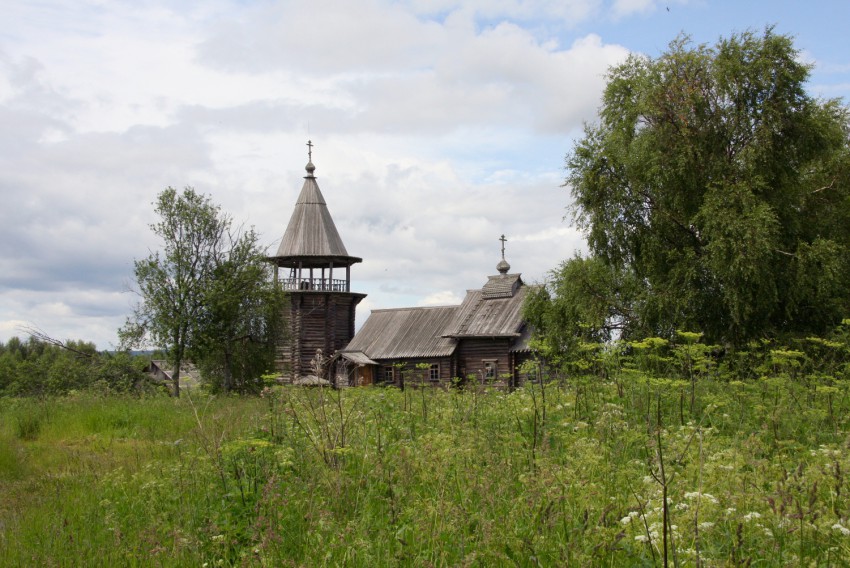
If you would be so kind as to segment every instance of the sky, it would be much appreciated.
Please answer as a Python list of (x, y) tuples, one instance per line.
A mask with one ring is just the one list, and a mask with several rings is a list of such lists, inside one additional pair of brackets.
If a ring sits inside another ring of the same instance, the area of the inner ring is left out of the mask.
[(106, 350), (117, 346), (117, 331), (140, 299), (134, 291), (133, 263), (162, 247), (149, 228), (156, 221), (152, 203), (163, 188), (190, 186), (207, 195), (238, 223), (254, 227), (271, 255), (276, 251), (302, 185), (309, 138), (319, 184), (349, 254), (364, 259), (352, 268), (352, 290), (368, 294), (357, 310), (358, 327), (371, 309), (460, 303), (467, 289), (481, 288), (500, 260), (500, 235), (506, 235), (506, 259), (527, 283), (543, 282), (561, 262), (586, 249), (582, 234), (570, 224), (564, 162), (585, 123), (595, 122), (607, 69), (634, 53), (656, 57), (682, 32), (698, 44), (767, 26), (794, 37), (800, 58), (813, 66), (808, 90), (814, 97), (850, 99), (849, 2), (770, 0), (324, 0), (302, 1), (208, 0), (0, 0), (0, 285), (0, 342), (35, 328), (56, 339), (85, 339)]

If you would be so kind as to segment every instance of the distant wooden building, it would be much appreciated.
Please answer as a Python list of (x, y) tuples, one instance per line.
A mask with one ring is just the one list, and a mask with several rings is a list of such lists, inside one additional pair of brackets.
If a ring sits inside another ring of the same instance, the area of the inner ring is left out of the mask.
[(477, 382), (512, 388), (526, 379), (521, 365), (532, 357), (528, 346), (529, 330), (522, 318), (522, 305), (529, 288), (523, 282), (520, 274), (509, 274), (510, 267), (504, 258), (504, 235), (501, 260), (497, 266), (498, 274), (490, 277), (481, 289), (468, 290), (463, 302), (458, 306), (422, 307), (374, 310), (347, 347), (337, 353), (337, 360), (342, 363), (344, 381), (351, 385), (367, 384), (372, 382), (393, 384), (414, 383), (449, 384), (453, 382)]
[[(152, 380), (156, 383), (162, 384), (170, 387), (173, 381), (173, 370), (166, 360), (159, 360), (151, 359), (145, 369)], [(189, 363), (184, 363), (181, 367), (180, 376), (181, 390), (192, 389), (200, 384), (200, 375), (196, 367)]]
[(275, 264), (275, 278), (287, 292), (289, 301), (283, 316), (286, 322), (284, 336), (278, 347), (276, 363), (277, 369), (286, 380), (296, 381), (313, 375), (313, 361), (319, 349), (326, 356), (346, 347), (354, 335), (356, 306), (367, 295), (351, 292), (351, 266), (363, 260), (349, 255), (338, 232), (314, 175), (315, 167), (312, 162), (312, 143), (308, 142), (308, 162), (303, 186), (276, 255), (268, 259)]

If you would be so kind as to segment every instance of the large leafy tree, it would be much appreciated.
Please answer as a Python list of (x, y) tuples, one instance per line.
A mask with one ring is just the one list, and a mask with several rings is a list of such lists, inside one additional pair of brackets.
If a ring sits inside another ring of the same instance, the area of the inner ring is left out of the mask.
[(229, 248), (214, 260), (213, 279), (205, 294), (205, 302), (195, 349), (196, 357), (204, 374), (213, 386), (222, 390), (256, 391), (262, 387), (261, 374), (268, 372), (273, 363), (275, 341), (283, 331), (282, 319), (284, 295), (280, 288), (274, 284), (271, 265), (266, 261), (258, 242), (259, 238), (253, 230), (228, 233)]
[[(280, 292), (273, 282), (253, 231), (231, 231), (231, 219), (205, 196), (188, 187), (181, 193), (170, 187), (159, 194), (154, 209), (160, 220), (150, 227), (163, 243), (162, 252), (153, 252), (147, 258), (135, 261), (135, 274), (140, 300), (120, 335), (125, 346), (149, 343), (163, 348), (173, 369), (173, 395), (180, 396), (180, 367), (190, 359), (203, 364), (207, 368), (215, 368), (209, 361), (222, 352), (232, 355), (236, 341), (251, 341), (263, 346), (254, 351), (254, 367), (267, 367), (271, 362), (274, 334), (279, 329), (270, 310), (243, 310), (266, 301), (272, 310), (279, 305)], [(224, 365), (217, 367), (228, 375), (223, 385), (229, 389), (236, 359), (225, 357)]]
[(841, 320), (850, 307), (850, 155), (848, 143), (848, 110), (837, 101), (813, 99), (805, 90), (810, 68), (802, 61), (790, 38), (767, 29), (761, 34), (746, 32), (719, 41), (715, 46), (695, 45), (681, 36), (658, 58), (634, 56), (610, 71), (598, 122), (590, 125), (567, 158), (567, 183), (574, 199), (574, 219), (586, 233), (592, 257), (621, 274), (618, 279), (641, 283), (620, 323), (624, 331), (665, 335), (680, 327), (704, 331), (709, 339), (737, 343), (759, 335), (789, 331), (821, 331)]

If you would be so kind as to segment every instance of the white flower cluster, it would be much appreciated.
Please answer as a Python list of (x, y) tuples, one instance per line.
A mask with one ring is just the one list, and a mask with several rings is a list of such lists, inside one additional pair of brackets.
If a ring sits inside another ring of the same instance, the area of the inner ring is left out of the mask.
[(631, 523), (632, 520), (640, 515), (638, 511), (632, 511), (625, 517), (624, 517), (620, 520), (621, 524), (625, 526)]
[(719, 502), (717, 498), (712, 495), (707, 493), (693, 492), (686, 492), (683, 497), (688, 500), (702, 499), (715, 504)]
[(835, 523), (831, 528), (840, 532), (842, 535), (846, 536), (850, 536), (850, 528), (845, 527), (839, 523)]
[(824, 456), (829, 457), (837, 458), (842, 456), (842, 451), (838, 449), (821, 444), (817, 450), (810, 450), (810, 455), (815, 456), (819, 454)]

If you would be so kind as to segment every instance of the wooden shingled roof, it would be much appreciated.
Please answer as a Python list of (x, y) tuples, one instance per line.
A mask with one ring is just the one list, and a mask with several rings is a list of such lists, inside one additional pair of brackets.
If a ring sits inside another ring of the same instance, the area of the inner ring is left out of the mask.
[(523, 283), (519, 274), (500, 274), (493, 276), (489, 276), (488, 281), (481, 290), (483, 298), (487, 299), (498, 298), (511, 298)]
[(359, 352), (368, 358), (376, 360), (437, 357), (450, 356), (454, 351), (460, 339), (479, 337), (496, 337), (515, 338), (511, 351), (527, 351), (528, 331), (522, 319), (522, 307), (529, 288), (523, 284), (519, 274), (492, 276), (481, 290), (469, 290), (460, 306), (419, 307), (374, 310), (343, 352)]
[(307, 165), (307, 175), (289, 222), (274, 259), (281, 265), (297, 262), (304, 262), (305, 266), (313, 264), (320, 265), (328, 261), (348, 265), (362, 261), (361, 258), (349, 256), (341, 238), (313, 173), (315, 167), (310, 161)]
[[(523, 286), (518, 274), (492, 277), (482, 290), (468, 290), (463, 302), (458, 309), (454, 319), (444, 332), (445, 337), (461, 338), (466, 337), (518, 337), (523, 326), (522, 315), (523, 302), (528, 290), (528, 286)], [(494, 288), (501, 293), (492, 293)], [(492, 285), (495, 280), (498, 286)], [(512, 289), (512, 293), (505, 292)]]
[(425, 357), (439, 357), (451, 355), (455, 348), (456, 340), (441, 336), (454, 317), (459, 306), (445, 306), (443, 307), (420, 307), (374, 310), (344, 351), (360, 351), (372, 359), (395, 359)]

